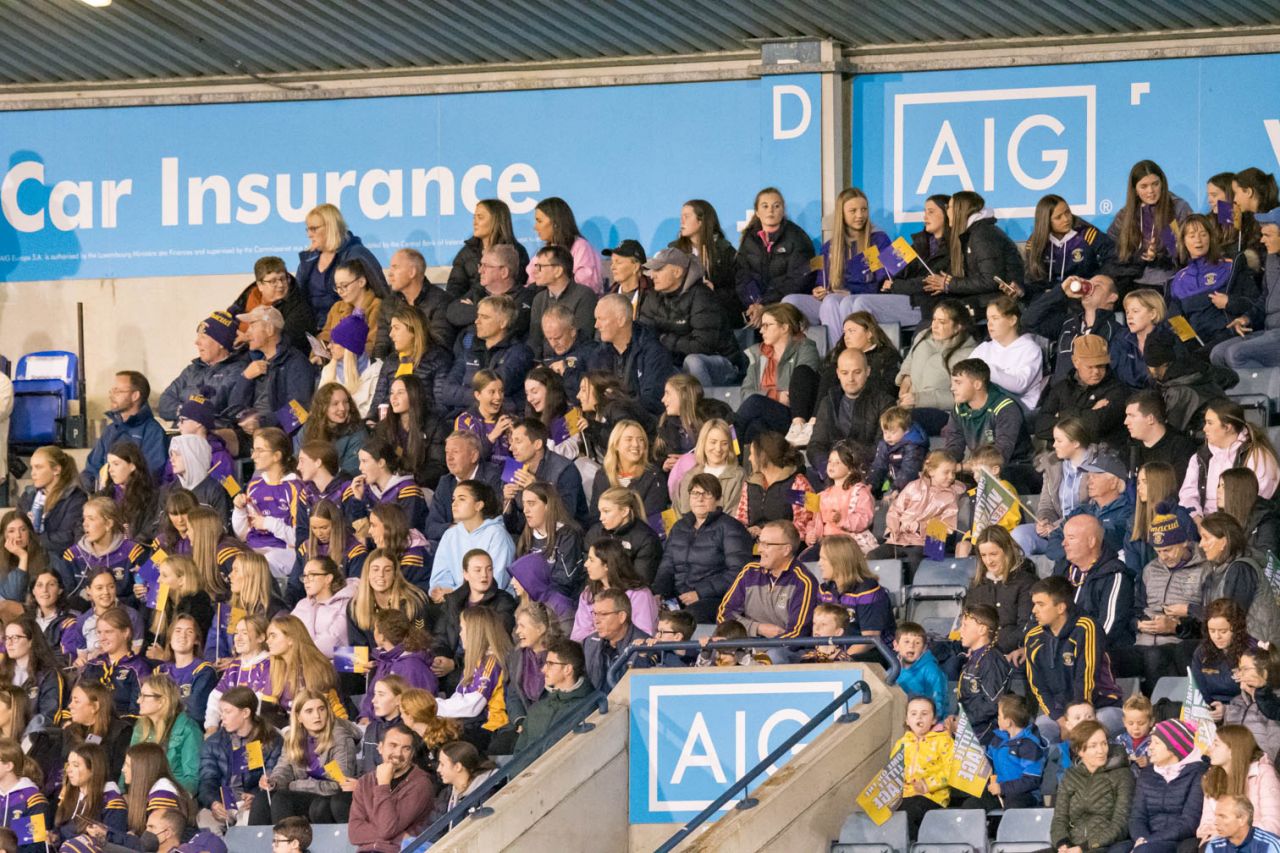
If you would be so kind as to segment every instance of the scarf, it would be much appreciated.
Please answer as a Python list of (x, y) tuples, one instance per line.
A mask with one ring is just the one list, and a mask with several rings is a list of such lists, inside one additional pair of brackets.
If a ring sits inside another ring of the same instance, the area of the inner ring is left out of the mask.
[(1201, 754), (1198, 749), (1193, 749), (1189, 754), (1177, 762), (1163, 766), (1151, 765), (1152, 769), (1168, 784), (1173, 782), (1180, 774), (1183, 768), (1191, 764), (1200, 762), (1202, 758)]
[(775, 347), (761, 343), (760, 352), (764, 359), (764, 363), (760, 379), (760, 389), (769, 399), (777, 401), (779, 394), (777, 383), (778, 367), (782, 356), (785, 351), (777, 351)]
[(413, 374), (415, 366), (411, 353), (399, 353), (399, 361), (397, 369), (395, 373), (395, 378)]

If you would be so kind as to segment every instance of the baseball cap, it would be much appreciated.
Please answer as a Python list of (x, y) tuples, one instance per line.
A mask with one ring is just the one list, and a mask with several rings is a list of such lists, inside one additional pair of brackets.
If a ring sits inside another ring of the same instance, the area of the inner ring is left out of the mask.
[(1089, 473), (1107, 473), (1126, 481), (1128, 477), (1128, 470), (1122, 461), (1112, 453), (1099, 453), (1092, 459), (1086, 461), (1080, 466), (1080, 470)]
[(644, 264), (645, 269), (652, 271), (671, 265), (688, 270), (690, 263), (690, 256), (681, 250), (674, 248), (665, 248)]
[(1072, 362), (1078, 366), (1096, 366), (1110, 363), (1109, 351), (1107, 341), (1099, 335), (1086, 334), (1076, 337), (1073, 342), (1072, 351)]
[(643, 264), (646, 260), (646, 254), (642, 246), (637, 240), (631, 239), (625, 239), (619, 243), (618, 247), (603, 250), (602, 254), (607, 257), (616, 254), (625, 257), (633, 259)]
[(1264, 224), (1270, 224), (1280, 226), (1280, 207), (1279, 207), (1265, 213), (1258, 213), (1254, 215), (1255, 222), (1260, 226)]
[(283, 316), (279, 310), (273, 307), (261, 305), (249, 312), (237, 315), (237, 320), (245, 323), (264, 322), (279, 330), (284, 328), (284, 321)]

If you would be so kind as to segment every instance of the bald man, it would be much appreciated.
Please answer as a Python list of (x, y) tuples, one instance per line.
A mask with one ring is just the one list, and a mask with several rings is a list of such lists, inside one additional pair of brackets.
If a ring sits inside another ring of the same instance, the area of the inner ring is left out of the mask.
[(838, 441), (845, 440), (860, 448), (869, 459), (872, 454), (880, 433), (879, 417), (884, 410), (896, 404), (896, 400), (878, 385), (868, 385), (869, 368), (865, 352), (856, 348), (847, 348), (839, 356), (837, 362), (837, 383), (824, 398), (818, 402), (813, 430), (808, 447), (809, 466), (824, 472), (829, 451)]
[(1082, 615), (1092, 618), (1106, 636), (1108, 648), (1133, 645), (1135, 636), (1134, 576), (1117, 557), (1115, 551), (1105, 547), (1102, 523), (1093, 515), (1079, 514), (1068, 519), (1063, 526), (1063, 549), (1065, 556), (1065, 567), (1060, 563), (1054, 574), (1064, 575), (1075, 589), (1074, 602)]
[(661, 400), (666, 381), (675, 372), (670, 353), (662, 346), (654, 332), (649, 327), (633, 323), (632, 307), (628, 299), (620, 294), (609, 294), (599, 299), (594, 312), (596, 328), (601, 344), (589, 358), (588, 369), (610, 372), (618, 377), (627, 391), (647, 410), (656, 417), (662, 414), (663, 408)]

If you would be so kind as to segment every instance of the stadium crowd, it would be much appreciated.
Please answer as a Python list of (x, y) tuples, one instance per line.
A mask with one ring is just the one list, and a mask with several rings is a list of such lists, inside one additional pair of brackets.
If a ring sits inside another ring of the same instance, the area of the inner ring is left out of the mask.
[[(633, 239), (600, 252), (581, 235), (569, 204), (553, 196), (536, 205), (533, 254), (515, 239), (507, 205), (485, 199), (444, 284), (427, 281), (423, 255), (403, 247), (384, 268), (329, 204), (310, 211), (298, 264), (263, 256), (241, 296), (197, 326), (193, 360), (154, 397), (150, 379), (122, 364), (109, 391), (112, 412), (83, 469), (60, 447), (38, 448), (18, 507), (1, 518), (0, 794), (7, 813), (0, 849), (176, 849), (198, 831), (219, 835), (232, 825), (274, 825), (274, 848), (307, 849), (311, 823), (346, 823), (355, 849), (391, 853), (495, 773), (494, 759), (533, 748), (583, 698), (610, 687), (612, 666), (632, 642), (690, 639), (701, 624), (717, 639), (877, 636), (898, 656), (907, 703), (904, 809), (914, 831), (931, 808), (1052, 805), (1058, 853), (1261, 849), (1280, 844), (1280, 697), (1280, 614), (1268, 564), (1280, 547), (1280, 463), (1264, 427), (1228, 395), (1241, 370), (1280, 366), (1280, 203), (1274, 178), (1254, 167), (1210, 179), (1204, 214), (1173, 194), (1158, 164), (1142, 160), (1130, 172), (1126, 203), (1104, 233), (1051, 194), (1040, 200), (1025, 248), (1010, 240), (979, 193), (929, 197), (921, 232), (895, 241), (871, 222), (869, 199), (855, 187), (839, 194), (821, 247), (789, 218), (781, 192), (764, 188), (736, 247), (705, 200), (681, 207), (679, 238), (651, 256)], [(972, 558), (975, 568), (959, 619), (939, 626), (906, 621), (868, 560), (902, 560), (907, 585), (924, 560)], [(632, 666), (734, 666), (881, 659), (873, 648), (829, 646), (637, 654)], [(946, 774), (961, 711), (991, 758), (992, 776), (981, 797), (953, 791)], [(1152, 693), (1159, 678), (1190, 673), (1217, 728), (1209, 742)]]

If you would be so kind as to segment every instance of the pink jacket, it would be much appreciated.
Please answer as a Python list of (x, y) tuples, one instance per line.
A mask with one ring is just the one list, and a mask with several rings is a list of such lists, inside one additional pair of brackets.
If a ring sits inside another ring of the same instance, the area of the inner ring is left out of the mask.
[(931, 518), (937, 517), (951, 528), (955, 529), (958, 518), (958, 502), (965, 490), (961, 483), (955, 482), (947, 489), (935, 489), (925, 475), (906, 485), (891, 503), (887, 515), (887, 526), (886, 544), (905, 546), (923, 546), (925, 537), (925, 526)]
[[(572, 274), (573, 280), (589, 288), (597, 294), (603, 293), (603, 279), (602, 266), (599, 253), (585, 238), (580, 236), (575, 241), (570, 250), (574, 260), (574, 268)], [(535, 258), (531, 259), (527, 267), (527, 274), (531, 283), (534, 279), (534, 265), (536, 258), (536, 251)]]
[(356, 578), (349, 578), (345, 586), (321, 604), (309, 597), (300, 601), (292, 613), (302, 621), (313, 638), (317, 647), (327, 657), (332, 658), (336, 647), (349, 645), (347, 614), (348, 605), (355, 595), (360, 581)]
[(869, 529), (874, 518), (875, 502), (869, 486), (859, 482), (848, 489), (834, 484), (820, 494), (820, 512), (805, 532), (805, 543), (813, 546), (821, 536), (837, 534), (852, 534), (864, 552), (877, 546), (876, 541)]
[[(640, 588), (627, 591), (632, 608), (631, 621), (638, 629), (653, 637), (656, 630), (658, 609), (658, 601), (654, 594), (646, 588)], [(589, 590), (584, 589), (580, 597), (570, 638), (579, 643), (595, 632), (592, 610), (592, 601)]]
[[(1250, 765), (1246, 783), (1245, 793), (1254, 808), (1254, 825), (1262, 828), (1274, 834), (1280, 833), (1280, 780), (1270, 759), (1264, 756)], [(1216, 836), (1215, 824), (1216, 800), (1205, 795), (1201, 819), (1198, 832), (1202, 838)]]

